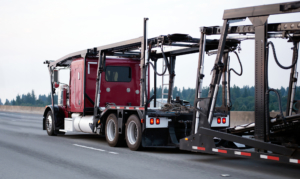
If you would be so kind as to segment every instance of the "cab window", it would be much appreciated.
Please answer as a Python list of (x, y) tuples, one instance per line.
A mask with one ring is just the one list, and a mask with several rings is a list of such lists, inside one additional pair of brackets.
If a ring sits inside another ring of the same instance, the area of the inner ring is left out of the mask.
[(131, 69), (130, 67), (118, 66), (107, 66), (106, 69), (105, 74), (105, 78), (107, 82), (130, 82), (131, 80)]

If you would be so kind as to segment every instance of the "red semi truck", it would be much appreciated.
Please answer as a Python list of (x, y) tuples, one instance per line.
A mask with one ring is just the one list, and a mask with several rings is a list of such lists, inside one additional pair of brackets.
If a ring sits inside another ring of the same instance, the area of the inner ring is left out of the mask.
[[(144, 19), (144, 36), (130, 40), (73, 53), (54, 61), (45, 61), (44, 63), (48, 65), (50, 76), (52, 100), (52, 105), (46, 106), (43, 121), (43, 128), (51, 136), (68, 132), (83, 132), (101, 135), (105, 135), (107, 141), (110, 146), (114, 146), (121, 145), (126, 140), (128, 147), (132, 150), (137, 150), (143, 147), (179, 147), (179, 140), (189, 135), (197, 122), (193, 120), (193, 116), (196, 115), (194, 108), (188, 102), (178, 99), (172, 99), (172, 92), (174, 84), (175, 68), (175, 62), (177, 56), (199, 52), (199, 43), (200, 39), (184, 34), (178, 34), (164, 35), (148, 39), (146, 36), (146, 29), (147, 19)], [(169, 75), (168, 104), (162, 108), (156, 108), (156, 82), (157, 76), (165, 75), (167, 71)], [(223, 106), (219, 111), (215, 111), (212, 124), (212, 128), (221, 129), (229, 126), (229, 110), (224, 97)], [(69, 84), (63, 84), (59, 82), (58, 76), (60, 69), (70, 69), (70, 77)], [(206, 44), (205, 51), (217, 50), (219, 41), (217, 40), (206, 40)], [(163, 59), (166, 65), (162, 73), (156, 72), (157, 62), (158, 59)], [(154, 95), (150, 97), (150, 68), (153, 69), (154, 86)], [(237, 40), (228, 40), (226, 43), (228, 48), (235, 49), (240, 42)], [(164, 52), (163, 46), (173, 46), (172, 50)], [(150, 100), (154, 100), (154, 108), (149, 108)], [(57, 102), (55, 100), (55, 95), (59, 96)], [(201, 74), (201, 81), (205, 75)], [(201, 92), (199, 88), (196, 93)]]

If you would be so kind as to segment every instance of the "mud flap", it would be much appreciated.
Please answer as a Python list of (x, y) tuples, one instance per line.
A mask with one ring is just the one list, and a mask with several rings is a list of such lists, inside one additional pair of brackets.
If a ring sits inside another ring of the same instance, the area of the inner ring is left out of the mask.
[(179, 146), (179, 143), (177, 139), (175, 131), (173, 122), (169, 122), (169, 133), (171, 141), (171, 142), (177, 146)]
[[(199, 108), (196, 110), (200, 113), (199, 120), (198, 132), (180, 140), (180, 149), (183, 150), (193, 151), (197, 152), (202, 151), (211, 152), (211, 149), (216, 147), (215, 144), (214, 140), (212, 136), (204, 135), (199, 132), (199, 127), (201, 127), (210, 128), (210, 124), (208, 122), (208, 118), (210, 102), (210, 98), (201, 98), (197, 101), (199, 101)], [(194, 113), (194, 118), (195, 120), (196, 113)], [(195, 127), (194, 124), (193, 127)]]
[(183, 150), (198, 152), (202, 152), (200, 151), (211, 153), (209, 150), (216, 147), (214, 142), (213, 137), (209, 136), (207, 136), (197, 133), (198, 134), (194, 134), (184, 139), (181, 139), (180, 142), (180, 149)]

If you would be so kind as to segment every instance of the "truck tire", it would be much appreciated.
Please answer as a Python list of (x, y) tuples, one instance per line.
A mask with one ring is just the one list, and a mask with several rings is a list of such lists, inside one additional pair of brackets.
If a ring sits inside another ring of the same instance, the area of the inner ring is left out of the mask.
[(51, 136), (56, 136), (56, 132), (55, 134), (53, 119), (54, 120), (51, 109), (50, 112), (49, 110), (46, 117), (45, 126), (46, 130), (48, 135)]
[(112, 113), (107, 118), (105, 128), (105, 134), (106, 140), (109, 145), (109, 146), (113, 147), (120, 146), (122, 142), (123, 140), (124, 142), (124, 136), (121, 135), (123, 134), (119, 134), (118, 129), (118, 121), (116, 115)]
[(142, 149), (141, 140), (142, 142), (142, 137), (141, 124), (139, 118), (135, 115), (134, 114), (130, 116), (129, 117), (126, 124), (125, 135), (127, 145), (130, 149), (131, 150), (135, 151), (140, 150)]

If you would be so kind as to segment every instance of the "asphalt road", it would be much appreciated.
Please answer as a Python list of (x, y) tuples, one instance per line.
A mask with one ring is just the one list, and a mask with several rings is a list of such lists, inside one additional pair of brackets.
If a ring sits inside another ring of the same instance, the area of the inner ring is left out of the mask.
[(223, 178), (221, 174), (227, 174), (232, 178), (300, 178), (300, 165), (287, 164), (276, 162), (238, 158), (232, 158), (214, 155), (186, 152), (178, 150), (166, 150), (158, 149), (138, 152), (132, 151), (125, 147), (115, 148), (109, 147), (106, 142), (104, 137), (93, 135), (77, 133), (69, 133), (63, 136), (58, 136), (52, 137), (47, 135), (46, 131), (42, 130), (42, 115), (0, 112), (0, 179), (20, 178), (24, 179), (29, 178), (41, 178), (45, 179), (49, 178), (53, 179), (58, 178), (72, 179), (81, 178), (101, 178), (140, 178), (147, 179), (170, 178), (174, 179), (181, 178)]

